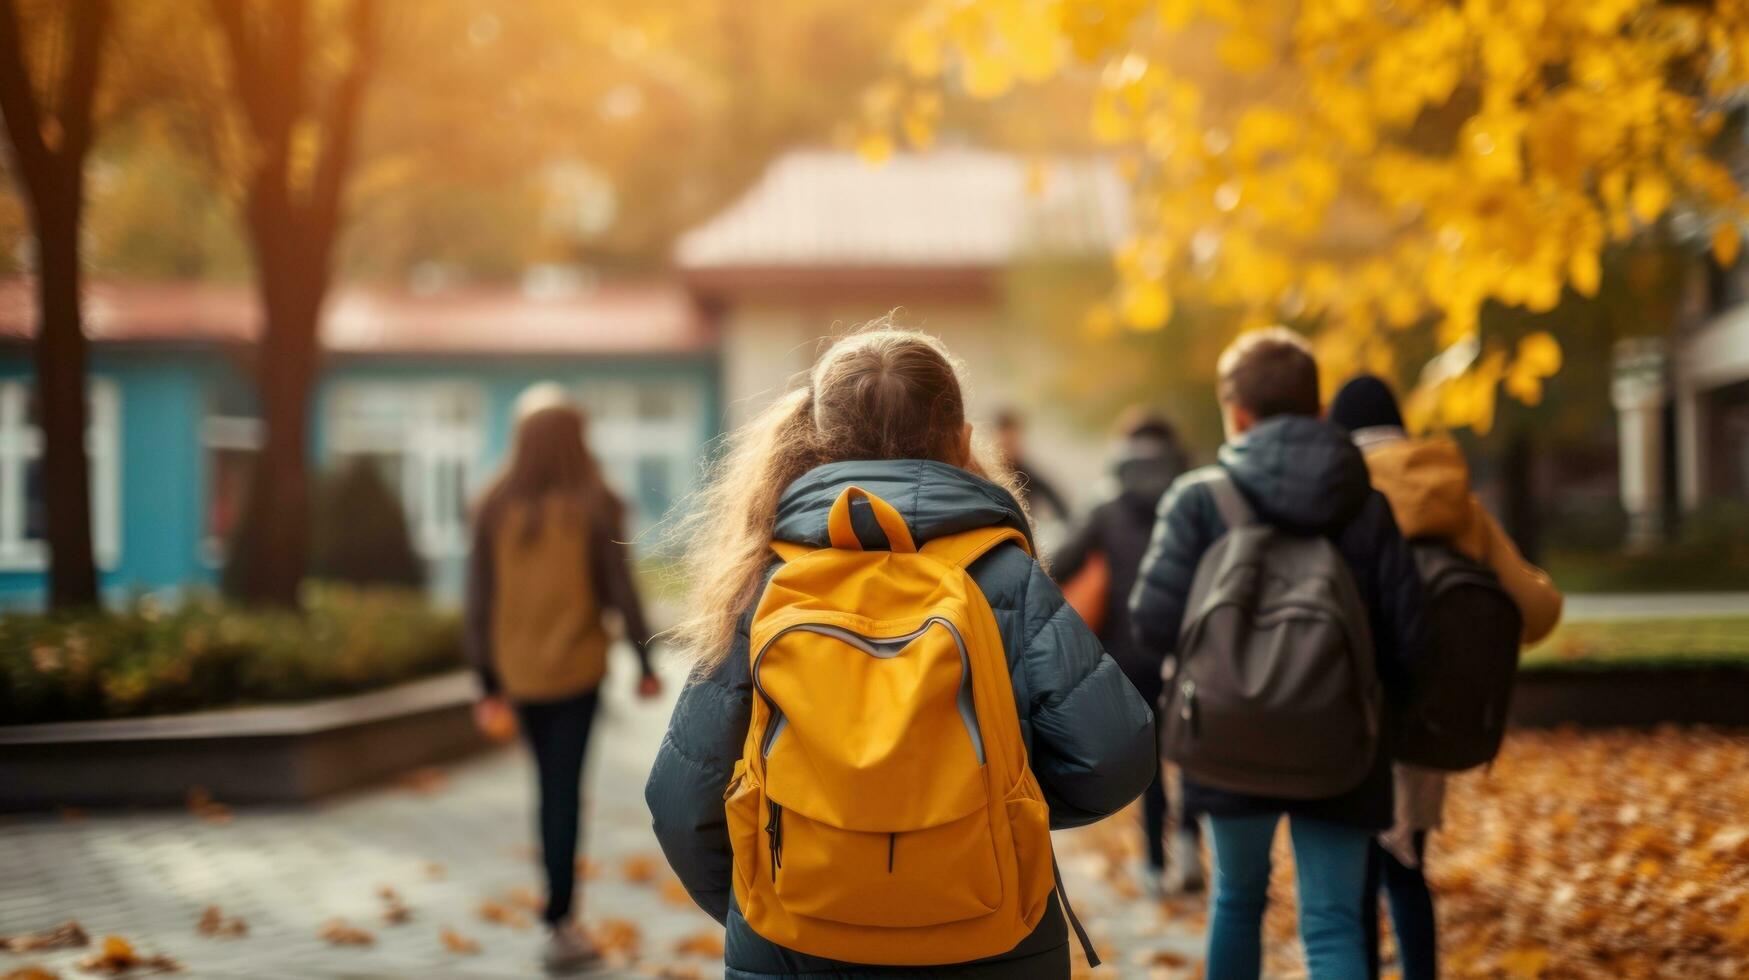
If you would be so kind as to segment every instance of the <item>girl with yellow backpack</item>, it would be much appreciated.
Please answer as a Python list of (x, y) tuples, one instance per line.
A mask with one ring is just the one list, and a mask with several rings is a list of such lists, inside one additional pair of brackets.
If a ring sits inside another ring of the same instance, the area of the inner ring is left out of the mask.
[(1093, 823), (1132, 802), (1152, 780), (1157, 762), (1152, 713), (1033, 558), (1030, 521), (1010, 489), (973, 446), (957, 366), (939, 341), (919, 333), (879, 328), (850, 335), (826, 350), (807, 381), (737, 433), (687, 525), (694, 616), (676, 634), (697, 660), (645, 789), (658, 840), (694, 900), (726, 926), (725, 975), (736, 980), (795, 975), (866, 976), (1069, 977), (1072, 920), (1052, 860), (1049, 829)]

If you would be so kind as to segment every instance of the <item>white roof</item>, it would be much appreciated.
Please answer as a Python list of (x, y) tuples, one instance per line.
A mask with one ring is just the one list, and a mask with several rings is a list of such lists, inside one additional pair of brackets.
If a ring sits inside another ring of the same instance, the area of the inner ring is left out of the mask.
[(683, 269), (807, 267), (928, 267), (999, 266), (1030, 253), (1087, 254), (1108, 251), (1127, 231), (1127, 189), (1111, 162), (1091, 157), (1041, 161), (1042, 189), (1028, 189), (1033, 163), (1024, 157), (972, 149), (945, 149), (923, 154), (899, 154), (877, 166), (848, 151), (798, 150), (778, 158), (748, 192), (718, 215), (679, 238), (675, 259)]

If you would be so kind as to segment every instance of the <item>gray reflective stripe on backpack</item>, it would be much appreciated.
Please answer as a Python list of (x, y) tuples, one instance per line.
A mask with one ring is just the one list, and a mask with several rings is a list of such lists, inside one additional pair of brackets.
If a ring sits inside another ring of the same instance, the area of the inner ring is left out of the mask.
[(1160, 718), (1163, 753), (1197, 781), (1226, 790), (1277, 797), (1318, 798), (1337, 795), (1355, 786), (1372, 767), (1378, 748), (1381, 703), (1368, 616), (1345, 558), (1327, 537), (1292, 533), (1260, 522), (1223, 470), (1215, 472), (1205, 482), (1229, 527), (1198, 565), (1176, 654), (1177, 668), (1164, 696)]

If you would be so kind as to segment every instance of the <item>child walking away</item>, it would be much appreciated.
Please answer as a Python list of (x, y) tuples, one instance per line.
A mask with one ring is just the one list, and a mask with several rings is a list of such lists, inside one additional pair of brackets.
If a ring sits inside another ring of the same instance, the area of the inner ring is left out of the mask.
[(1420, 581), (1384, 498), (1371, 488), (1365, 462), (1344, 431), (1320, 420), (1317, 368), (1306, 342), (1283, 327), (1245, 333), (1224, 351), (1218, 364), (1218, 390), (1227, 437), (1217, 464), (1178, 479), (1166, 498), (1130, 605), (1140, 642), (1172, 656), (1160, 713), (1164, 752), (1183, 767), (1187, 801), (1209, 815), (1214, 867), (1214, 891), (1207, 966), (1209, 980), (1255, 980), (1261, 971), (1261, 934), (1275, 827), (1286, 814), (1295, 857), (1300, 932), (1312, 978), (1347, 980), (1367, 973), (1361, 909), (1370, 839), (1392, 822), (1392, 782), (1381, 712), (1406, 703), (1427, 637)]
[[(1135, 584), (1159, 502), (1172, 483), (1188, 466), (1174, 428), (1161, 416), (1132, 409), (1119, 427), (1119, 441), (1110, 466), (1117, 492), (1093, 508), (1084, 523), (1053, 556), (1052, 573), (1085, 620), (1094, 627), (1103, 645), (1149, 705), (1156, 703), (1161, 692), (1160, 661), (1135, 642), (1127, 601)], [(1148, 882), (1157, 893), (1197, 892), (1203, 885), (1197, 814), (1182, 810), (1182, 792), (1177, 790), (1170, 863), (1166, 843), (1168, 800), (1165, 773), (1158, 773), (1143, 796), (1142, 821), (1146, 840)]]
[(540, 385), (524, 393), (517, 406), (518, 419), (511, 459), (477, 507), (470, 558), (466, 613), (469, 649), (484, 691), (475, 713), (483, 729), (500, 738), (519, 727), (533, 756), (538, 776), (539, 828), (548, 897), (543, 919), (551, 931), (543, 961), (555, 973), (587, 967), (599, 956), (575, 920), (574, 897), (582, 770), (610, 642), (603, 613), (615, 610), (642, 666), (639, 695), (650, 698), (661, 692), (646, 649), (650, 637), (622, 543), (622, 506), (604, 483), (598, 465), (586, 447), (584, 416), (557, 385)]
[(680, 630), (698, 665), (675, 710), (645, 790), (657, 836), (670, 863), (700, 907), (725, 924), (725, 976), (739, 980), (785, 976), (1069, 977), (1071, 921), (1056, 880), (1048, 830), (1091, 823), (1124, 807), (1145, 789), (1157, 764), (1151, 713), (1031, 556), (1031, 528), (1012, 494), (973, 449), (956, 367), (939, 341), (921, 334), (881, 328), (848, 336), (825, 352), (806, 383), (738, 432), (689, 526), (696, 617)]
[[(1365, 456), (1374, 486), (1386, 496), (1402, 534), (1412, 542), (1427, 593), (1432, 644), (1418, 696), (1397, 749), (1399, 756), (1417, 756), (1422, 749), (1438, 767), (1400, 761), (1394, 766), (1396, 806), (1393, 827), (1373, 844), (1364, 916), (1369, 935), (1370, 976), (1378, 976), (1378, 890), (1382, 884), (1388, 898), (1404, 980), (1430, 980), (1438, 975), (1433, 901), (1422, 868), (1428, 834), (1440, 825), (1445, 791), (1445, 771), (1482, 763), (1498, 749), (1520, 645), (1538, 642), (1552, 630), (1561, 615), (1562, 596), (1544, 572), (1527, 562), (1471, 490), (1467, 466), (1457, 443), (1447, 437), (1408, 438), (1395, 395), (1381, 379), (1361, 375), (1343, 386), (1332, 401), (1329, 420), (1348, 431)], [(1432, 724), (1417, 724), (1426, 715), (1434, 715)]]

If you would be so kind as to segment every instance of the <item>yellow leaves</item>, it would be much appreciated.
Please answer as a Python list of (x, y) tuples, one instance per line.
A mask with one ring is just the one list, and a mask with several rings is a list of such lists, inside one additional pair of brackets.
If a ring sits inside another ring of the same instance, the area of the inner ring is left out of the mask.
[(1740, 253), (1741, 245), (1741, 233), (1735, 222), (1730, 219), (1719, 223), (1715, 228), (1711, 237), (1711, 248), (1713, 256), (1721, 266), (1728, 267), (1734, 265)]
[(1119, 313), (1124, 324), (1134, 329), (1148, 331), (1163, 328), (1172, 314), (1172, 302), (1163, 284), (1156, 280), (1146, 280), (1125, 285), (1119, 293)]
[(1657, 221), (1670, 204), (1672, 196), (1671, 186), (1663, 175), (1655, 171), (1644, 171), (1636, 176), (1631, 194), (1630, 207), (1635, 217), (1644, 225), (1649, 225)]
[(1569, 282), (1577, 293), (1587, 297), (1594, 297), (1599, 289), (1601, 277), (1601, 264), (1598, 252), (1594, 249), (1581, 248), (1575, 251), (1569, 260), (1568, 271)]
[(969, 50), (965, 52), (962, 73), (963, 84), (968, 95), (976, 99), (991, 99), (1007, 93), (1014, 83), (1013, 67), (1005, 60), (982, 51)]
[(1277, 55), (1268, 40), (1248, 30), (1231, 31), (1218, 42), (1216, 52), (1221, 61), (1233, 70), (1242, 74), (1253, 74), (1258, 73), (1276, 63)]
[(944, 60), (941, 40), (922, 23), (914, 23), (901, 30), (898, 40), (898, 48), (902, 62), (913, 77), (925, 80), (934, 79), (941, 74)]
[(856, 139), (855, 150), (860, 157), (871, 165), (880, 165), (893, 156), (894, 146), (892, 138), (884, 132), (876, 131), (865, 131)]
[(1548, 332), (1537, 332), (1522, 338), (1519, 342), (1510, 368), (1506, 373), (1504, 385), (1507, 393), (1526, 405), (1539, 405), (1542, 397), (1544, 380), (1553, 376), (1561, 369), (1563, 358), (1561, 348), (1557, 340)]
[(479, 942), (459, 932), (453, 928), (446, 926), (441, 929), (439, 935), (440, 943), (445, 951), (453, 955), (476, 955), (481, 952), (481, 946)]

